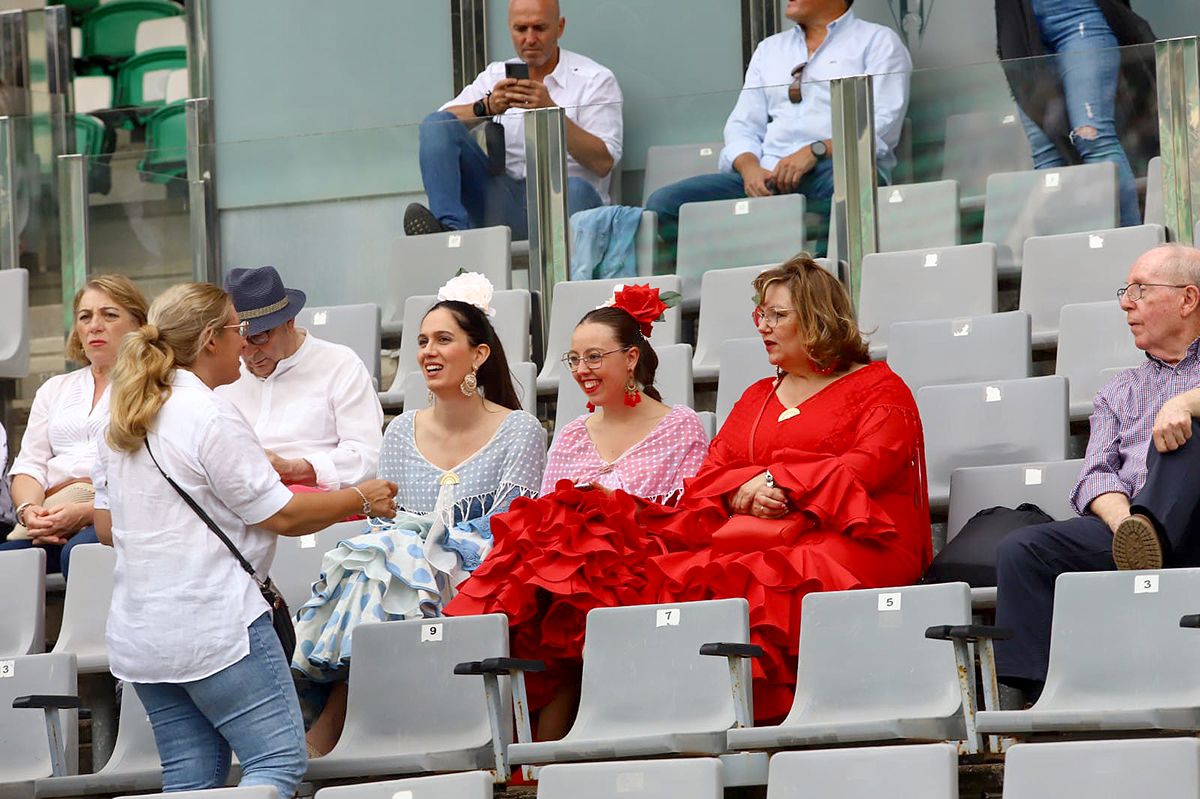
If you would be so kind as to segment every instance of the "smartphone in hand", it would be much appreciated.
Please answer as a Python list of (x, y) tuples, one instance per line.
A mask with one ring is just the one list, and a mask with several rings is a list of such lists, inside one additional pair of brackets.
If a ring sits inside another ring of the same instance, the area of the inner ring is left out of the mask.
[(523, 62), (505, 62), (505, 74), (507, 79), (513, 79), (528, 80), (530, 76), (528, 64)]

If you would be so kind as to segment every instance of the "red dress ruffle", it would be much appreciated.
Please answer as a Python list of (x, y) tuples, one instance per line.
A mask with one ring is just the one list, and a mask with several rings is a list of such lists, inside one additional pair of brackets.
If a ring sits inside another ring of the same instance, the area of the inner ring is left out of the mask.
[[(586, 615), (591, 608), (745, 596), (750, 605), (751, 638), (766, 654), (754, 662), (755, 718), (762, 721), (781, 717), (790, 707), (794, 690), (801, 601), (808, 592), (908, 584), (918, 579), (932, 555), (920, 420), (910, 391), (886, 365), (877, 362), (842, 377), (803, 403), (799, 414), (782, 421), (774, 380), (762, 380), (746, 390), (715, 439), (697, 476), (687, 482), (679, 507), (664, 507), (617, 492), (580, 491), (564, 480), (553, 493), (534, 500), (516, 499), (509, 512), (492, 518), (496, 547), (446, 608), (447, 615), (504, 612), (510, 617), (513, 656), (546, 659), (549, 673), (531, 681), (531, 703), (535, 708), (548, 701), (558, 680), (579, 669)], [(747, 517), (731, 517), (726, 502), (741, 485), (768, 469), (796, 512), (773, 523), (755, 519), (751, 538), (733, 532)]]

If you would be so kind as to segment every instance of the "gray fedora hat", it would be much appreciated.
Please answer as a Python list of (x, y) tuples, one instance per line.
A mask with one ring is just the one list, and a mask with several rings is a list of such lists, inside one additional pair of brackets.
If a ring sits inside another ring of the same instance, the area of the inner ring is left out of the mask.
[(306, 294), (300, 290), (285, 288), (281, 278), (273, 265), (256, 268), (233, 268), (225, 279), (225, 289), (230, 294), (238, 314), (239, 320), (250, 321), (248, 335), (254, 335), (268, 331), (294, 318), (306, 304)]

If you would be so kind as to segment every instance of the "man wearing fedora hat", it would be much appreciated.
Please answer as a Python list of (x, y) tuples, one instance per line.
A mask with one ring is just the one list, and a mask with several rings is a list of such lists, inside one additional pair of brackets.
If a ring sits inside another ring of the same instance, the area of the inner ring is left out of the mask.
[(236, 407), (252, 426), (284, 484), (332, 490), (353, 485), (375, 476), (382, 444), (383, 413), (371, 377), (359, 357), (348, 347), (319, 339), (294, 323), (307, 298), (301, 290), (286, 288), (275, 267), (235, 268), (228, 274), (225, 285), (240, 318), (250, 324), (243, 346), (241, 378), (216, 391)]

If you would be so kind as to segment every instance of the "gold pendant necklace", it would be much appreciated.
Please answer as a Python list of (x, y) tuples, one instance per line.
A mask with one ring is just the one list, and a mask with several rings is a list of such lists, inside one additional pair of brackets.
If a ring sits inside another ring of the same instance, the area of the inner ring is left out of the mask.
[(796, 417), (800, 415), (800, 411), (798, 407), (786, 408), (783, 412), (781, 412), (777, 418), (777, 422), (781, 423), (789, 419)]

